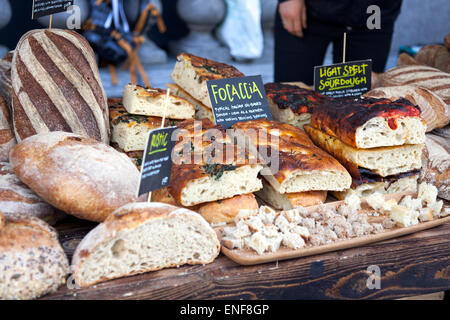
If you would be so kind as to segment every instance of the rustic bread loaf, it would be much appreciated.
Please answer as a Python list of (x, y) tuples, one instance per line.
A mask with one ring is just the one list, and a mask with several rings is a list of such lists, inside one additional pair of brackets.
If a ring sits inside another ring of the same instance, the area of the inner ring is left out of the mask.
[(25, 218), (19, 215), (7, 217), (3, 227), (0, 230), (0, 299), (33, 299), (48, 293), (56, 291), (59, 286), (65, 282), (65, 278), (69, 271), (69, 265), (68, 260), (58, 240), (56, 232), (44, 222), (36, 218)]
[(17, 176), (47, 202), (67, 213), (83, 219), (94, 221), (102, 221), (116, 209), (125, 204), (136, 201), (136, 192), (139, 181), (139, 172), (127, 156), (104, 144), (93, 139), (65, 132), (51, 132), (32, 136), (22, 141), (10, 153), (10, 163)]
[(11, 107), (12, 95), (11, 72), (11, 67), (12, 55), (7, 55), (7, 56), (1, 59), (0, 60), (0, 94), (5, 100), (9, 108)]
[(0, 94), (0, 161), (8, 161), (9, 155), (10, 150), (16, 145), (16, 140), (13, 133), (11, 125), (9, 108), (6, 103), (4, 98)]
[(106, 96), (102, 86), (94, 54), (87, 41), (75, 31), (55, 29), (50, 30), (42, 29), (29, 31), (20, 40), (14, 53), (12, 64), (11, 77), (13, 89), (12, 96), (12, 105), (14, 129), (17, 141), (38, 133), (43, 133), (51, 131), (62, 131), (71, 132), (106, 143), (109, 141), (109, 123)]
[(432, 133), (442, 137), (446, 139), (448, 140), (446, 141), (450, 141), (450, 124), (446, 126), (445, 127), (433, 130), (433, 132)]
[(444, 44), (446, 48), (450, 50), (450, 33), (448, 33), (444, 38)]
[(111, 279), (187, 264), (206, 264), (212, 262), (218, 255), (220, 251), (220, 245), (216, 233), (202, 217), (193, 211), (166, 204), (153, 202), (155, 203), (134, 203), (123, 206), (110, 215), (105, 221), (89, 232), (76, 248), (72, 262), (72, 267), (74, 278), (77, 284), (83, 287)]
[(419, 62), (413, 57), (406, 53), (401, 53), (398, 58), (397, 62), (397, 66), (412, 65), (423, 65), (423, 64)]
[(45, 221), (50, 224), (54, 224), (65, 216), (62, 212), (58, 212), (55, 208), (50, 205), (43, 200), (23, 183), (19, 179), (15, 174), (9, 163), (4, 162), (0, 162), (0, 210), (7, 216), (17, 214), (21, 214), (25, 217), (36, 217)]
[(157, 117), (164, 117), (171, 119), (190, 119), (194, 118), (195, 110), (191, 102), (183, 98), (170, 94), (169, 95), (167, 106), (165, 105), (166, 95), (166, 90), (155, 88), (145, 88), (138, 85), (129, 84), (125, 86), (123, 94), (123, 105), (129, 113), (133, 114)]
[(426, 149), (426, 156), (423, 167), (421, 180), (432, 184), (438, 188), (438, 196), (442, 198), (450, 201), (450, 140), (431, 134), (427, 134), (425, 143)]
[(429, 44), (421, 48), (414, 58), (419, 62), (425, 65), (436, 68), (442, 71), (446, 72), (446, 65), (449, 55), (448, 49), (444, 46), (436, 44)]
[(437, 95), (425, 88), (417, 87), (408, 85), (402, 86), (381, 87), (371, 90), (363, 95), (363, 96), (378, 98), (387, 98), (393, 101), (403, 98), (407, 99), (413, 104), (419, 107), (421, 111), (420, 115), (425, 121), (427, 125), (427, 132), (431, 131), (436, 128), (440, 128), (446, 126), (450, 121), (450, 107)]
[(435, 68), (427, 66), (409, 65), (411, 66), (402, 66), (393, 68), (385, 72), (382, 77), (382, 85), (385, 86), (410, 85), (423, 87), (428, 89), (442, 98), (445, 103), (450, 104), (450, 75)]

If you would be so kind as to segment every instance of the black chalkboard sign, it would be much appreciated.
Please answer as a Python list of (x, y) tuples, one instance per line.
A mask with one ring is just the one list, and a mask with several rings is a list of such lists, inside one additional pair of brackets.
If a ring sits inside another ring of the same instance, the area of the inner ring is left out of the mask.
[(73, 5), (74, 0), (33, 0), (32, 15), (32, 20), (40, 17), (57, 13), (66, 11), (69, 6)]
[(262, 81), (261, 76), (251, 76), (247, 77), (240, 77), (206, 81), (216, 124), (221, 125), (226, 129), (231, 127), (234, 123), (264, 118), (272, 120), (270, 109)]
[(143, 157), (141, 169), (141, 176), (138, 191), (138, 196), (139, 196), (148, 192), (160, 189), (169, 186), (170, 175), (172, 166), (171, 154), (175, 143), (171, 138), (173, 133), (178, 127), (168, 127), (150, 131), (147, 140), (146, 148)]
[(371, 82), (372, 60), (368, 60), (352, 61), (344, 63), (335, 64), (324, 66), (316, 66), (314, 69), (314, 87), (315, 91), (323, 94), (337, 98), (341, 97), (360, 96), (371, 89)]

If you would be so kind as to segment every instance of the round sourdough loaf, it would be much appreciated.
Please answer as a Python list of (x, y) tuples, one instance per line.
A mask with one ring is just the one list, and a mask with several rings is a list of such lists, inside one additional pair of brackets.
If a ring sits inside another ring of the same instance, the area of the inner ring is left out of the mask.
[(117, 210), (102, 223), (88, 233), (75, 250), (71, 268), (76, 283), (83, 287), (111, 279), (187, 264), (204, 264), (211, 263), (218, 255), (220, 251), (220, 244), (216, 233), (200, 215), (190, 210), (156, 202), (140, 202), (126, 205)]
[(59, 209), (82, 219), (100, 222), (116, 209), (125, 204), (135, 201), (140, 175), (137, 169), (127, 156), (100, 142), (74, 134), (63, 132), (51, 132), (32, 136), (24, 140), (14, 147), (10, 154), (10, 163), (18, 177), (46, 201)]
[(40, 219), (20, 216), (20, 215), (6, 217), (2, 227), (0, 221), (0, 300), (25, 299), (33, 299), (50, 292), (56, 291), (59, 286), (65, 282), (65, 278), (69, 271), (69, 265), (68, 260), (58, 240), (57, 234), (53, 229)]
[(18, 141), (35, 134), (51, 131), (62, 131), (71, 132), (103, 142), (107, 144), (109, 140), (109, 121), (106, 95), (103, 88), (94, 54), (86, 39), (74, 31), (57, 29), (40, 29), (27, 32), (18, 43), (13, 56), (11, 71), (12, 95), (12, 104), (14, 131)]

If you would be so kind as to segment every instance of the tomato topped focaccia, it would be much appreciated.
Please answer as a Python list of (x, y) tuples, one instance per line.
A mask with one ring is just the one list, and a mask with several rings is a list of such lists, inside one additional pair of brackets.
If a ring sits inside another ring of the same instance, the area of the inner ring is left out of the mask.
[(369, 148), (404, 145), (405, 144), (423, 144), (425, 139), (426, 123), (420, 116), (420, 109), (404, 98), (393, 101), (386, 99), (368, 98), (364, 99), (356, 98), (345, 98), (343, 99), (330, 99), (321, 107), (315, 108), (310, 123), (312, 127), (338, 139), (348, 145), (357, 148)]
[(297, 126), (301, 128), (306, 124), (310, 122), (312, 112), (316, 107), (324, 104), (329, 98), (314, 91), (299, 87), (294, 85), (279, 83), (268, 83), (264, 85), (271, 112), (275, 120)]
[(172, 80), (179, 86), (193, 97), (209, 108), (212, 108), (206, 84), (207, 80), (212, 80), (237, 77), (242, 77), (245, 75), (232, 66), (186, 53), (182, 53), (177, 56), (177, 61), (171, 76)]
[[(315, 146), (304, 131), (292, 125), (263, 119), (236, 123), (232, 128), (236, 130), (232, 134), (237, 140), (241, 136), (248, 137), (248, 142), (251, 152), (267, 153), (271, 162), (270, 169), (270, 174), (264, 175), (265, 178), (278, 193), (290, 193), (319, 190), (321, 191), (330, 190), (341, 191), (350, 187), (351, 181), (351, 177), (344, 167), (335, 159), (319, 148)], [(278, 161), (278, 166), (272, 164), (274, 161)], [(274, 155), (278, 155), (278, 159), (275, 158)]]

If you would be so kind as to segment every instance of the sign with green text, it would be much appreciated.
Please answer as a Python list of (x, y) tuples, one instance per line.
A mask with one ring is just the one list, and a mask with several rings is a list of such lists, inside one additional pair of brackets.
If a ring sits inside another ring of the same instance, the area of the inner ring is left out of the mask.
[(234, 124), (238, 122), (253, 120), (262, 118), (272, 120), (270, 109), (262, 81), (261, 76), (249, 76), (243, 77), (231, 78), (207, 81), (207, 86), (215, 120), (217, 125), (222, 125), (224, 129), (228, 129)]
[(57, 13), (66, 11), (68, 7), (73, 5), (74, 0), (33, 0), (32, 13), (32, 20), (40, 17)]
[(316, 66), (314, 69), (314, 88), (316, 92), (336, 98), (354, 96), (360, 96), (371, 89), (372, 60), (368, 60), (352, 61), (344, 63), (335, 64), (324, 66)]
[(178, 127), (168, 127), (150, 131), (147, 140), (146, 148), (143, 157), (141, 169), (141, 176), (138, 191), (138, 196), (139, 196), (148, 192), (157, 190), (169, 186), (170, 175), (172, 166), (171, 154), (175, 143), (171, 138), (173, 133)]

